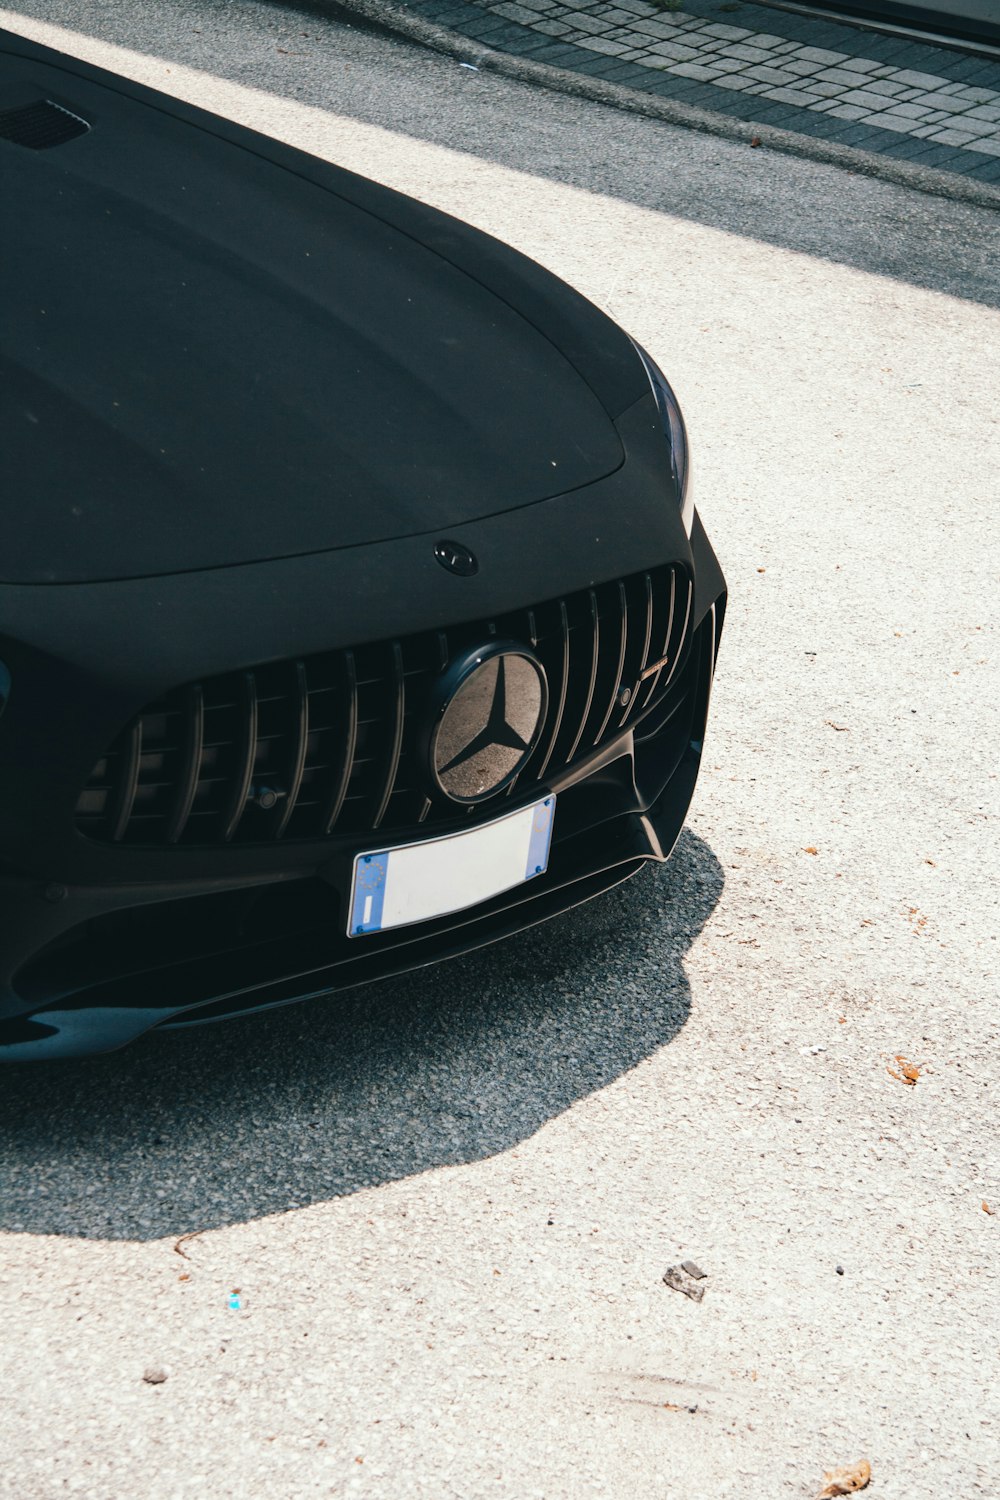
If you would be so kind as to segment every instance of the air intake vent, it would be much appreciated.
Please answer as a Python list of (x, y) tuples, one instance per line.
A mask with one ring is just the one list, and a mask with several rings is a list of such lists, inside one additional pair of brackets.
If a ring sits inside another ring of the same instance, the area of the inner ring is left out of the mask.
[(0, 110), (0, 138), (23, 147), (36, 150), (51, 148), (65, 143), (89, 131), (90, 125), (75, 114), (48, 100), (40, 100), (17, 108)]
[(113, 843), (202, 845), (363, 834), (462, 820), (453, 803), (434, 799), (421, 752), (420, 728), (435, 678), (456, 654), (496, 636), (526, 643), (542, 663), (549, 681), (549, 705), (542, 736), (515, 784), (522, 792), (624, 732), (679, 687), (678, 669), (688, 643), (692, 590), (687, 572), (665, 566), (488, 620), (297, 660), (277, 662), (180, 687), (147, 708), (127, 727), (97, 764), (77, 804), (77, 826), (91, 838)]

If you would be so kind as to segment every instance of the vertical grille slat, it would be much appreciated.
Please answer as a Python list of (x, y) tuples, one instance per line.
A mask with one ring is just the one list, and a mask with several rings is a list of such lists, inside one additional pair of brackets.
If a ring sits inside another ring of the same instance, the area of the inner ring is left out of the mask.
[(561, 628), (561, 663), (559, 669), (559, 684), (552, 724), (537, 776), (540, 781), (545, 777), (562, 728), (570, 673), (570, 637), (568, 613), (565, 600), (559, 599), (558, 606)]
[(619, 650), (607, 707), (593, 741), (596, 747), (603, 739), (622, 690), (625, 661), (628, 638), (628, 604), (625, 584), (620, 581), (618, 585), (619, 605)]
[(639, 608), (644, 616), (642, 634), (631, 631), (622, 674), (622, 682), (628, 689), (628, 701), (622, 704), (622, 711), (618, 718), (618, 729), (623, 729), (636, 714), (643, 685), (642, 675), (649, 663), (652, 644), (652, 620), (654, 616), (654, 598), (652, 594), (652, 578), (647, 572), (635, 581), (641, 595)]
[(274, 833), (275, 838), (282, 838), (294, 811), (300, 794), (308, 744), (309, 726), (309, 695), (307, 670), (303, 661), (297, 661), (294, 665), (295, 684), (293, 709), (294, 725), (291, 752), (289, 758), (287, 791)]
[(333, 783), (332, 792), (324, 820), (324, 831), (327, 835), (333, 830), (340, 816), (350, 779), (356, 749), (358, 717), (358, 698), (356, 664), (353, 651), (345, 651), (342, 658), (345, 704), (345, 718), (340, 762)]
[(233, 839), (245, 810), (250, 790), (257, 744), (258, 709), (256, 679), (252, 672), (241, 673), (240, 688), (242, 700), (237, 709), (240, 715), (238, 730), (236, 772), (233, 779), (231, 795), (225, 818), (223, 841), (228, 842)]
[[(671, 644), (676, 602), (676, 575), (672, 572), (670, 577), (669, 602), (666, 627), (662, 637), (662, 644), (658, 657), (653, 659), (662, 662), (662, 658), (668, 658)], [(648, 686), (645, 692), (637, 695), (641, 698), (641, 705), (643, 709), (649, 705), (656, 693), (662, 670), (661, 663), (647, 680)]]
[(125, 834), (134, 804), (138, 782), (143, 733), (142, 719), (138, 718), (129, 730), (123, 746), (121, 764), (116, 784), (110, 820), (111, 839), (115, 842), (120, 842)]
[(582, 737), (592, 706), (597, 674), (600, 650), (600, 622), (596, 593), (590, 589), (588, 597), (591, 631), (589, 675), (585, 703), (570, 747), (565, 757), (565, 761), (568, 765), (574, 758)]
[(682, 612), (678, 609), (677, 614), (678, 627), (674, 633), (671, 643), (672, 649), (672, 659), (668, 663), (668, 673), (663, 685), (664, 692), (669, 687), (674, 677), (681, 654), (681, 646), (687, 632), (693, 595), (693, 588), (690, 581), (686, 581), (686, 589)]
[[(693, 584), (685, 568), (667, 564), (532, 605), (410, 636), (264, 664), (177, 688), (143, 710), (99, 759), (77, 802), (77, 826), (91, 838), (118, 845), (188, 846), (321, 839), (329, 835), (360, 840), (402, 830), (455, 828), (527, 797), (546, 780), (638, 723), (655, 706), (688, 692), (682, 670), (692, 632)], [(461, 653), (491, 637), (520, 642), (536, 654), (548, 681), (547, 707), (534, 750), (517, 774), (495, 797), (463, 808), (446, 800), (432, 785), (421, 728), (432, 683)]]
[(392, 724), (383, 782), (376, 813), (371, 824), (373, 831), (378, 829), (385, 815), (394, 786), (399, 765), (404, 723), (405, 703), (405, 685), (403, 669), (402, 650), (399, 641), (394, 641), (391, 646), (392, 658)]
[(195, 799), (202, 762), (204, 738), (204, 704), (202, 688), (197, 684), (189, 688), (186, 695), (185, 714), (185, 736), (181, 772), (178, 778), (175, 798), (164, 837), (167, 843), (176, 843), (181, 837), (188, 822)]
[[(440, 630), (435, 633), (434, 647), (437, 672), (442, 672), (447, 668), (450, 657), (447, 631)], [(433, 802), (430, 796), (425, 796), (422, 801), (417, 818), (418, 825), (424, 823), (433, 809)]]
[(653, 589), (651, 576), (647, 572), (644, 576), (644, 588), (646, 608), (644, 636), (644, 642), (640, 658), (639, 673), (644, 670), (649, 660), (649, 652), (652, 634), (654, 608)]

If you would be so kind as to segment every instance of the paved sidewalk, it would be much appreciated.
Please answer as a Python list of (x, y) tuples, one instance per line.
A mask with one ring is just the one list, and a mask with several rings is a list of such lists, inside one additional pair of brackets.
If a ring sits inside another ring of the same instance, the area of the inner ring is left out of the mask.
[(664, 8), (668, 1), (622, 0), (594, 5), (582, 0), (407, 0), (406, 11), (489, 48), (722, 114), (747, 123), (771, 126), (933, 169), (957, 173), (987, 184), (1000, 184), (1000, 60), (750, 4), (684, 0), (684, 10)]

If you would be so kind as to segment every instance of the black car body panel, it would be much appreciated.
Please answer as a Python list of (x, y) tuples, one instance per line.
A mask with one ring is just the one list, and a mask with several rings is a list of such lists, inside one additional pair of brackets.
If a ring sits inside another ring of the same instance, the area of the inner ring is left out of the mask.
[(614, 365), (607, 380), (591, 356), (590, 384), (532, 316), (535, 288), (509, 275), (502, 295), (483, 282), (477, 256), (484, 237), (391, 192), (242, 131), (239, 148), (196, 123), (139, 107), (115, 88), (26, 60), (20, 66), (33, 89), (93, 123), (91, 130), (51, 150), (6, 149), (0, 157), (3, 200), (17, 205), (21, 231), (5, 248), (4, 377), (16, 396), (0, 434), (15, 490), (37, 515), (30, 531), (10, 516), (0, 528), (0, 577), (9, 582), (68, 582), (171, 573), (326, 550), (453, 526), (569, 492), (616, 469), (624, 458), (610, 418), (643, 391), (640, 380), (622, 381), (617, 366), (628, 340), (553, 277), (545, 300), (564, 305), (563, 319), (588, 324)]
[[(0, 133), (0, 182), (23, 206), (4, 267), (6, 385), (0, 415), (0, 655), (11, 684), (0, 718), (0, 1060), (104, 1051), (155, 1025), (187, 1023), (353, 984), (466, 950), (563, 909), (670, 853), (692, 794), (725, 604), (725, 582), (697, 516), (688, 538), (661, 414), (637, 350), (623, 332), (570, 288), (510, 249), (437, 211), (234, 125), (19, 39), (0, 37), (0, 121), (47, 100), (81, 124), (63, 143), (34, 149)], [(470, 910), (351, 942), (343, 915), (355, 853), (483, 823), (552, 790), (559, 798), (551, 860), (544, 876)], [(547, 662), (551, 700), (545, 736), (514, 783), (470, 809), (442, 801), (421, 771), (419, 731), (428, 678), (455, 650), (500, 636)], [(326, 672), (381, 664), (321, 730)], [(475, 555), (475, 573), (448, 573), (436, 555), (442, 536)], [(284, 808), (265, 812), (256, 782), (276, 766)], [(234, 682), (252, 694), (244, 710), (213, 708)], [(232, 718), (228, 742), (209, 744), (212, 712)]]

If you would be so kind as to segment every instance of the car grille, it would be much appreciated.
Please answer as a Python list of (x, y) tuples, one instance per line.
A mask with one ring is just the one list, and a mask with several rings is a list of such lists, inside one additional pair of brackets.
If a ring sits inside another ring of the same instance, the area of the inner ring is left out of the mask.
[[(230, 673), (176, 689), (138, 715), (97, 763), (76, 807), (77, 827), (91, 839), (133, 845), (205, 845), (353, 835), (465, 821), (470, 812), (433, 793), (424, 765), (421, 734), (431, 683), (457, 653), (492, 637), (530, 644), (546, 669), (550, 700), (540, 738), (514, 786), (541, 783), (627, 729), (667, 694), (687, 642), (693, 588), (686, 572), (668, 565), (489, 620)], [(491, 801), (500, 802), (516, 788), (511, 785)]]

